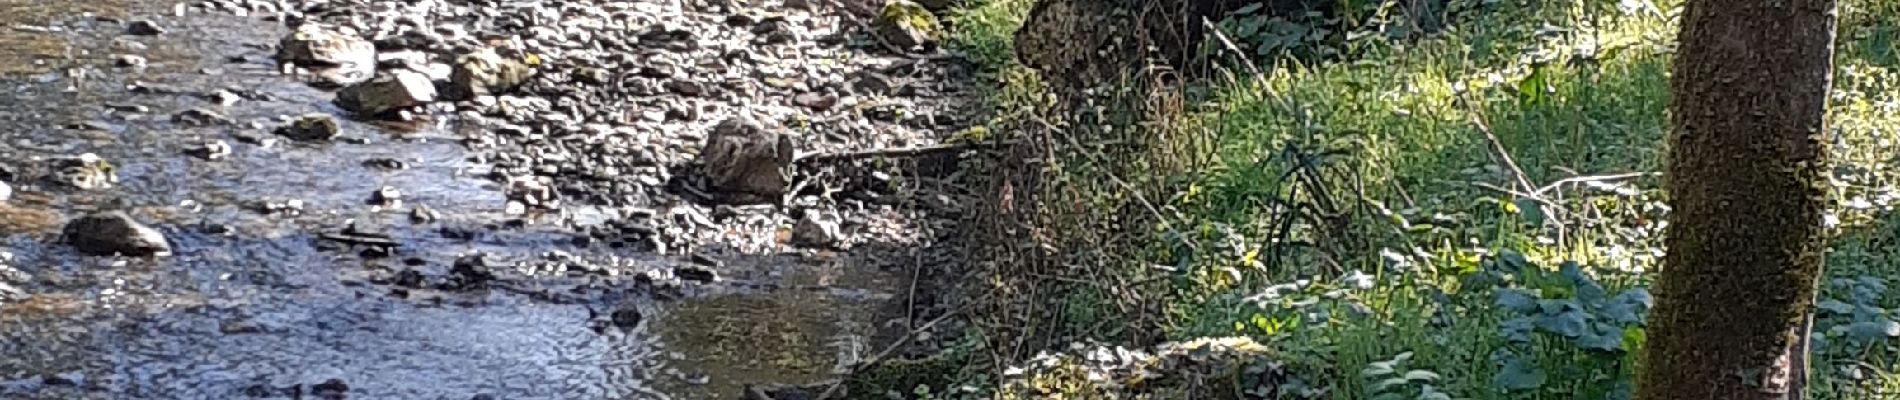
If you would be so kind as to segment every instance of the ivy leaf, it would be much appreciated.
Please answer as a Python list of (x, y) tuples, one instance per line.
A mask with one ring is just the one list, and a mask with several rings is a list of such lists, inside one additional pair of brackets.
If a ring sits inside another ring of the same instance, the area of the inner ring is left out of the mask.
[(1547, 380), (1546, 374), (1532, 362), (1523, 357), (1517, 356), (1507, 361), (1504, 366), (1494, 377), (1494, 382), (1496, 386), (1507, 391), (1533, 390), (1541, 387)]

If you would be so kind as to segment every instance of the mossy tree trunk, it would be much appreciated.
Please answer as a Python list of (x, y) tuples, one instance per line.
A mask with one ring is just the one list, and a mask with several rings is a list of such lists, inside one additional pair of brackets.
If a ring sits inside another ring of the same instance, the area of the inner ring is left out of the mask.
[(1832, 65), (1836, 0), (1793, 0), (1763, 1), (1687, 0), (1672, 77), (1672, 132), (1669, 138), (1666, 186), (1673, 211), (1665, 240), (1668, 249), (1655, 289), (1658, 298), (1642, 360), (1637, 399), (1647, 400), (1756, 399), (1799, 399), (1804, 394), (1810, 314), (1822, 265), (1826, 151), (1824, 119)]

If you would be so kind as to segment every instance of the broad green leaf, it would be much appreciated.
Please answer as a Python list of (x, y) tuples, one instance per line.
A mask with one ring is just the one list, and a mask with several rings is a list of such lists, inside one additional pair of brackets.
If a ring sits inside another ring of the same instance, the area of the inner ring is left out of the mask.
[(1519, 357), (1512, 357), (1494, 377), (1494, 382), (1496, 386), (1507, 391), (1520, 391), (1536, 389), (1542, 386), (1547, 380), (1546, 374), (1531, 361), (1521, 356)]
[(1532, 341), (1532, 333), (1534, 329), (1534, 323), (1530, 317), (1521, 317), (1507, 320), (1500, 324), (1500, 334), (1505, 340), (1516, 343), (1528, 343)]
[[(1586, 332), (1588, 317), (1583, 311), (1574, 307), (1562, 307), (1560, 312), (1552, 313), (1546, 313), (1537, 318), (1537, 326), (1546, 331), (1571, 338), (1579, 337)], [(1551, 309), (1546, 306), (1546, 310)]]
[(1543, 208), (1543, 204), (1539, 202), (1527, 199), (1518, 199), (1509, 204), (1514, 204), (1516, 209), (1520, 212), (1525, 222), (1533, 226), (1543, 226), (1547, 218)]
[(1497, 290), (1494, 295), (1495, 299), (1495, 304), (1505, 309), (1520, 313), (1530, 313), (1536, 311), (1537, 307), (1535, 296), (1527, 291), (1519, 288), (1508, 288)]
[(1818, 302), (1815, 306), (1820, 310), (1839, 315), (1844, 315), (1851, 314), (1854, 310), (1854, 306), (1837, 300), (1829, 299)]
[(1528, 265), (1528, 261), (1524, 255), (1512, 250), (1506, 249), (1499, 252), (1497, 259), (1500, 267), (1509, 271), (1516, 271), (1521, 269)]
[(1622, 330), (1604, 326), (1595, 326), (1584, 335), (1578, 338), (1578, 346), (1583, 349), (1614, 353), (1618, 353), (1624, 351)]
[(1877, 321), (1868, 321), (1856, 322), (1849, 326), (1848, 333), (1856, 339), (1863, 340), (1870, 340), (1900, 337), (1900, 322), (1896, 322), (1891, 320), (1881, 320)]
[(1548, 98), (1548, 93), (1552, 91), (1549, 80), (1550, 70), (1549, 65), (1540, 65), (1533, 68), (1532, 72), (1518, 83), (1518, 96), (1521, 103), (1528, 105), (1540, 105)]

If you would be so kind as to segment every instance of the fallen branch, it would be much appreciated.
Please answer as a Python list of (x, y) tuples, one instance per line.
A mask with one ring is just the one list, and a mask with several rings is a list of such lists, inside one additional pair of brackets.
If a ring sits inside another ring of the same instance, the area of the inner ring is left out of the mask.
[(819, 152), (800, 155), (794, 157), (793, 164), (848, 161), (872, 158), (895, 157), (913, 157), (950, 152), (954, 152), (992, 147), (999, 147), (1014, 144), (1010, 142), (999, 143), (983, 142), (968, 142), (927, 146), (891, 148), (837, 152)]

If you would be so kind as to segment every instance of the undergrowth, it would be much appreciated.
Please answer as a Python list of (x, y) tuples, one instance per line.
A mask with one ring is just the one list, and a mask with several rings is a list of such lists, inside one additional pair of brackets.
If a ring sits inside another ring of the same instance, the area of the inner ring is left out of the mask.
[[(1127, 383), (1035, 374), (1094, 361), (1090, 349), (1241, 336), (1269, 350), (1275, 378), (1228, 379), (1236, 398), (1433, 399), (1627, 399), (1650, 300), (1646, 287), (1658, 262), (1668, 216), (1659, 176), (1678, 2), (1641, 0), (1564, 2), (1452, 1), (1441, 4), (1430, 21), (1397, 18), (1395, 2), (1365, 2), (1336, 15), (1280, 16), (1245, 8), (1217, 24), (1234, 43), (1201, 49), (1223, 72), (1206, 81), (1159, 91), (1140, 79), (1115, 84), (1103, 104), (1061, 107), (1032, 72), (1014, 62), (1009, 41), (1033, 0), (975, 1), (948, 14), (952, 45), (979, 63), (992, 85), (994, 140), (1036, 144), (995, 169), (986, 219), (1000, 237), (1021, 238), (988, 253), (987, 288), (1020, 293), (1003, 305), (967, 351), (987, 355), (1003, 374), (976, 374), (989, 388), (1125, 388)], [(1899, 279), (1900, 219), (1894, 216), (1900, 142), (1900, 0), (1843, 0), (1830, 120), (1835, 134), (1834, 199), (1827, 222), (1834, 230), (1815, 334), (1812, 399), (1859, 399), (1900, 397)]]

